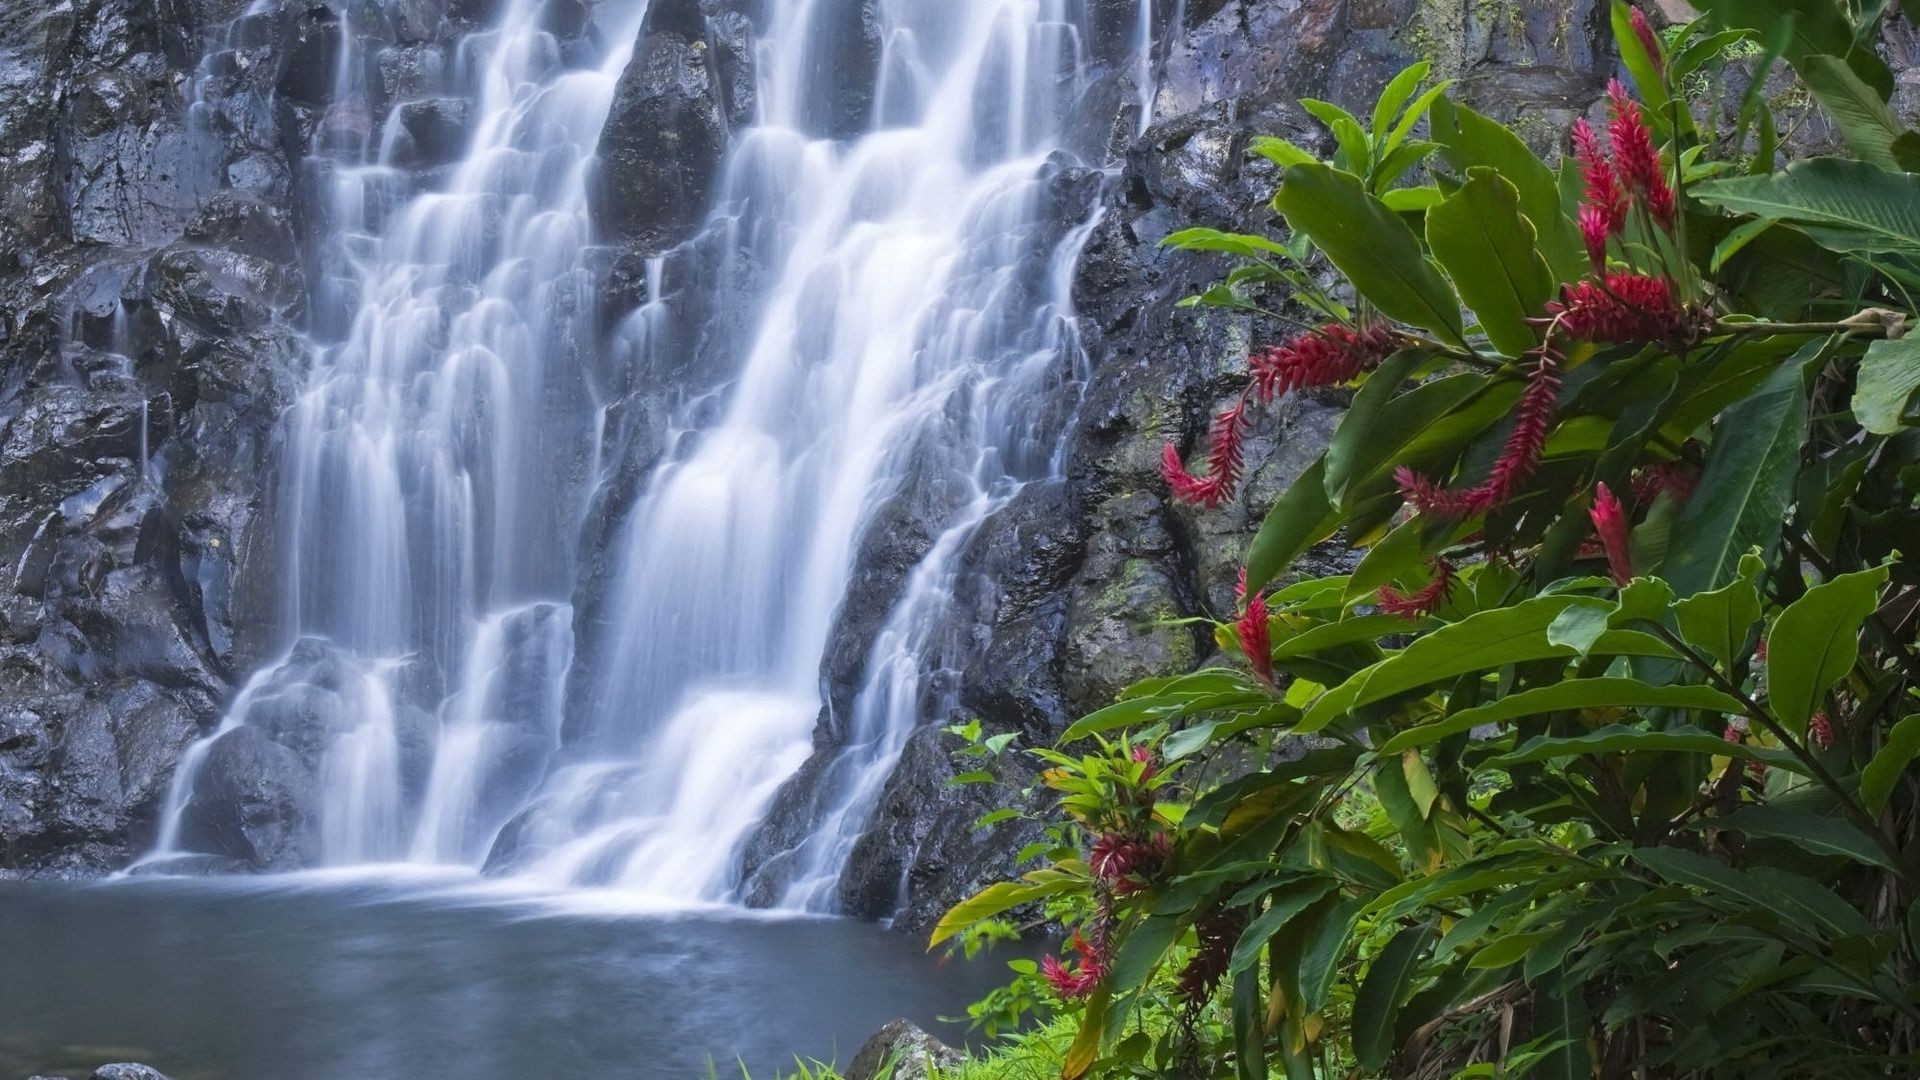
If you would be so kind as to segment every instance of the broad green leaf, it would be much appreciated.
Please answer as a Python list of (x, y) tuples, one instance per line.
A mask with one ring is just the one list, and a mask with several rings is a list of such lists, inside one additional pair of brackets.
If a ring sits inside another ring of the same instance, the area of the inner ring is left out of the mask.
[(1386, 135), (1395, 119), (1414, 95), (1431, 70), (1431, 62), (1423, 60), (1410, 65), (1394, 77), (1382, 91), (1376, 102), (1372, 117), (1372, 132), (1377, 140)]
[(1095, 991), (1084, 1010), (1076, 1037), (1066, 1052), (1062, 1070), (1062, 1080), (1079, 1080), (1089, 1072), (1098, 1059), (1106, 1030), (1106, 1022), (1111, 1003), (1111, 994), (1102, 986)]
[(1267, 158), (1283, 168), (1298, 164), (1313, 163), (1318, 160), (1314, 155), (1290, 141), (1270, 136), (1257, 136), (1250, 141), (1248, 150)]
[(1463, 174), (1476, 167), (1491, 167), (1518, 190), (1521, 210), (1538, 232), (1538, 246), (1557, 279), (1565, 281), (1579, 280), (1588, 270), (1588, 260), (1575, 225), (1565, 211), (1557, 176), (1511, 129), (1445, 97), (1434, 103), (1431, 116), (1432, 138), (1441, 144), (1446, 161)]
[(1861, 47), (1845, 8), (1834, 0), (1694, 0), (1693, 6), (1716, 17), (1728, 28), (1753, 30), (1770, 39), (1782, 34), (1784, 55), (1798, 70), (1811, 55), (1826, 54), (1842, 57), (1860, 79), (1883, 99), (1891, 95), (1894, 83), (1891, 72), (1870, 47)]
[[(1452, 457), (1460, 447), (1510, 411), (1521, 390), (1512, 384), (1491, 384), (1485, 374), (1463, 373), (1431, 380), (1403, 393), (1365, 401), (1366, 414), (1344, 416), (1327, 453), (1327, 491), (1345, 506), (1357, 485), (1399, 465), (1419, 466), (1422, 457)], [(1359, 408), (1367, 387), (1361, 388), (1354, 405)]]
[(1868, 432), (1881, 435), (1895, 435), (1901, 428), (1916, 390), (1920, 388), (1920, 337), (1910, 336), (1902, 339), (1876, 341), (1870, 344), (1860, 364), (1856, 390), (1851, 403), (1855, 418)]
[(1344, 898), (1330, 897), (1322, 903), (1303, 945), (1299, 979), (1305, 1010), (1310, 1013), (1318, 1013), (1323, 1009), (1353, 928), (1368, 903), (1364, 897)]
[(1897, 869), (1883, 850), (1856, 826), (1845, 820), (1775, 806), (1749, 805), (1721, 818), (1712, 819), (1711, 823), (1719, 828), (1737, 831), (1753, 837), (1769, 837), (1787, 840), (1807, 850), (1826, 855), (1837, 855), (1892, 871)]
[(1770, 630), (1767, 664), (1769, 703), (1774, 714), (1792, 731), (1804, 734), (1810, 716), (1820, 709), (1827, 690), (1847, 674), (1858, 658), (1861, 628), (1878, 606), (1880, 591), (1888, 576), (1887, 566), (1840, 576), (1812, 588), (1782, 612)]
[(1541, 316), (1555, 289), (1552, 273), (1537, 248), (1537, 231), (1522, 213), (1518, 189), (1489, 168), (1470, 169), (1468, 182), (1426, 215), (1427, 240), (1436, 260), (1447, 270), (1467, 307), (1473, 311), (1495, 348), (1508, 357), (1518, 357), (1539, 346), (1540, 334), (1527, 320)]
[(1358, 291), (1390, 319), (1430, 330), (1454, 343), (1463, 343), (1459, 301), (1422, 251), (1418, 238), (1399, 216), (1364, 189), (1358, 176), (1315, 163), (1289, 167), (1273, 204), (1293, 228), (1308, 235)]
[(1374, 1074), (1383, 1073), (1395, 1050), (1394, 1039), (1395, 1022), (1421, 956), (1433, 939), (1433, 927), (1430, 922), (1402, 929), (1374, 958), (1357, 992), (1352, 1013), (1352, 1041), (1356, 1058), (1363, 1071)]
[(1340, 517), (1328, 499), (1325, 476), (1326, 460), (1323, 456), (1295, 481), (1291, 488), (1270, 509), (1248, 550), (1246, 569), (1249, 594), (1263, 588), (1286, 571), (1299, 556), (1334, 533), (1340, 525)]
[(1028, 876), (1027, 880), (1016, 882), (998, 882), (988, 886), (972, 897), (954, 906), (936, 925), (930, 937), (929, 948), (935, 947), (972, 925), (1015, 908), (1072, 889), (1085, 887), (1085, 880), (1063, 873), (1042, 871)]
[(1631, 26), (1629, 5), (1623, 0), (1613, 0), (1610, 15), (1611, 28), (1623, 62), (1632, 78), (1634, 87), (1649, 113), (1663, 123), (1667, 120), (1670, 97), (1663, 74), (1667, 58), (1656, 53), (1649, 53)]
[(1920, 713), (1902, 719), (1889, 731), (1884, 746), (1862, 772), (1860, 783), (1861, 802), (1876, 815), (1883, 809), (1902, 775), (1920, 752)]
[(1263, 984), (1257, 964), (1245, 969), (1237, 969), (1233, 975), (1232, 1007), (1237, 1077), (1241, 1080), (1267, 1080), (1265, 1017)]
[(1591, 1080), (1594, 1070), (1587, 1038), (1593, 1020), (1583, 987), (1572, 972), (1564, 972), (1541, 988), (1536, 998), (1537, 1006), (1535, 1026), (1536, 1038), (1547, 1040), (1551, 1049), (1543, 1060), (1526, 1074), (1530, 1080)]
[(1376, 664), (1322, 695), (1308, 710), (1299, 729), (1302, 734), (1317, 731), (1354, 708), (1459, 675), (1523, 661), (1573, 656), (1573, 648), (1546, 642), (1546, 630), (1566, 609), (1579, 605), (1606, 607), (1604, 600), (1548, 594), (1512, 606), (1483, 611), (1420, 637), (1403, 651)]
[(1808, 416), (1808, 395), (1799, 363), (1787, 363), (1778, 368), (1752, 395), (1731, 407), (1722, 417), (1699, 487), (1673, 527), (1667, 563), (1661, 574), (1682, 598), (1723, 586), (1734, 578), (1741, 556), (1758, 546), (1766, 556), (1777, 548), (1790, 503)]
[(1615, 708), (1657, 708), (1698, 710), (1718, 714), (1740, 714), (1744, 709), (1737, 700), (1713, 688), (1699, 685), (1675, 685), (1657, 686), (1631, 678), (1597, 677), (1570, 680), (1505, 696), (1491, 703), (1456, 713), (1441, 721), (1399, 732), (1379, 748), (1382, 756), (1434, 743), (1456, 733), (1525, 716), (1572, 710)]
[(1162, 246), (1182, 250), (1218, 252), (1253, 258), (1263, 258), (1269, 255), (1277, 255), (1285, 259), (1291, 259), (1287, 249), (1279, 243), (1258, 235), (1230, 233), (1210, 228), (1190, 228), (1172, 233), (1161, 241)]
[(1664, 730), (1650, 730), (1619, 725), (1611, 725), (1583, 735), (1571, 737), (1536, 737), (1515, 751), (1493, 759), (1487, 764), (1500, 768), (1561, 758), (1611, 753), (1676, 752), (1756, 760), (1797, 773), (1804, 773), (1804, 767), (1789, 752), (1764, 749), (1726, 741), (1722, 736), (1693, 728), (1681, 727)]
[(1635, 848), (1632, 857), (1669, 882), (1705, 889), (1711, 902), (1732, 902), (1756, 910), (1771, 912), (1790, 927), (1806, 927), (1809, 920), (1835, 934), (1868, 936), (1873, 930), (1863, 916), (1833, 892), (1804, 877), (1770, 869), (1737, 870), (1704, 856), (1677, 847)]
[(1151, 915), (1129, 931), (1122, 941), (1116, 955), (1108, 984), (1111, 994), (1123, 995), (1144, 984), (1160, 964), (1162, 960), (1178, 939), (1183, 928), (1181, 918), (1173, 915)]
[(1534, 931), (1525, 933), (1509, 933), (1498, 938), (1475, 953), (1468, 963), (1470, 969), (1498, 969), (1508, 967), (1526, 957), (1532, 949), (1552, 936), (1553, 931)]
[(1101, 709), (1076, 722), (1060, 737), (1063, 745), (1112, 730), (1183, 719), (1218, 711), (1250, 708), (1273, 702), (1272, 693), (1262, 687), (1249, 685), (1213, 691), (1190, 693), (1167, 693), (1159, 696), (1127, 699)]
[(1888, 170), (1911, 171), (1920, 166), (1920, 136), (1911, 131), (1895, 114), (1884, 97), (1873, 90), (1840, 58), (1827, 55), (1808, 55), (1796, 65), (1821, 108), (1833, 120), (1850, 150), (1861, 159)]
[(1775, 174), (1712, 181), (1695, 186), (1691, 192), (1702, 201), (1734, 212), (1793, 222), (1824, 246), (1839, 252), (1873, 252), (1914, 253), (1920, 250), (1920, 175), (1893, 172), (1863, 161), (1827, 157), (1802, 160)]
[(1289, 883), (1272, 894), (1267, 909), (1251, 922), (1236, 943), (1230, 964), (1231, 969), (1237, 972), (1256, 969), (1261, 953), (1267, 942), (1291, 920), (1336, 889), (1339, 882), (1327, 877), (1313, 877)]
[(1547, 639), (1551, 644), (1568, 646), (1580, 658), (1584, 659), (1610, 628), (1611, 619), (1615, 612), (1613, 606), (1576, 605), (1562, 612), (1548, 628)]
[(1762, 612), (1758, 578), (1765, 567), (1761, 559), (1750, 554), (1740, 559), (1740, 577), (1721, 589), (1699, 593), (1675, 604), (1673, 609), (1680, 636), (1718, 662), (1724, 671), (1730, 671), (1733, 663), (1749, 654), (1748, 643)]

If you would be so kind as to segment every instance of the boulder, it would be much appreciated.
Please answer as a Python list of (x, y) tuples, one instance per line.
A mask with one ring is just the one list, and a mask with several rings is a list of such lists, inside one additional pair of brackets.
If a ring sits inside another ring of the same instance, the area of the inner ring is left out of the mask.
[(846, 1074), (848, 1080), (929, 1080), (936, 1071), (954, 1070), (964, 1062), (964, 1056), (909, 1021), (897, 1018), (883, 1026), (858, 1052)]
[(169, 1080), (164, 1074), (150, 1066), (134, 1063), (115, 1063), (101, 1066), (92, 1073), (91, 1080)]
[(308, 865), (316, 843), (317, 819), (316, 781), (296, 751), (275, 742), (259, 729), (243, 725), (221, 736), (208, 750), (182, 821), (181, 841), (189, 848), (231, 856), (258, 870), (286, 870)]

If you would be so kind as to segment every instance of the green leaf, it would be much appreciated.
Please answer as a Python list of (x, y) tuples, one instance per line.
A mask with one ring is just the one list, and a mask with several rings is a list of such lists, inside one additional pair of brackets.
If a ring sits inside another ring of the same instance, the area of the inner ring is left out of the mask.
[(1356, 996), (1352, 1012), (1352, 1039), (1355, 1056), (1362, 1070), (1371, 1074), (1382, 1073), (1393, 1055), (1395, 1022), (1420, 958), (1434, 937), (1431, 922), (1402, 929), (1374, 958)]
[(1491, 167), (1518, 190), (1520, 209), (1538, 233), (1538, 245), (1557, 280), (1576, 281), (1588, 272), (1588, 259), (1574, 223), (1565, 211), (1557, 175), (1509, 128), (1463, 105), (1444, 98), (1434, 104), (1431, 117), (1432, 138), (1441, 144), (1444, 157), (1463, 174), (1476, 167)]
[(1711, 820), (1711, 824), (1723, 829), (1737, 831), (1752, 837), (1767, 837), (1787, 840), (1807, 850), (1824, 855), (1837, 855), (1892, 871), (1898, 870), (1882, 849), (1856, 826), (1844, 820), (1775, 806), (1749, 805), (1724, 817)]
[(1341, 520), (1328, 498), (1325, 476), (1326, 460), (1323, 456), (1313, 464), (1270, 509), (1248, 550), (1246, 566), (1248, 594), (1261, 589), (1285, 572), (1300, 555), (1335, 532)]
[(1527, 956), (1534, 948), (1553, 935), (1553, 931), (1535, 931), (1523, 933), (1508, 933), (1495, 940), (1475, 953), (1467, 965), (1472, 969), (1501, 969), (1518, 962)]
[(1610, 19), (1616, 45), (1620, 52), (1622, 61), (1632, 77), (1633, 83), (1649, 113), (1663, 121), (1667, 118), (1670, 99), (1662, 73), (1666, 57), (1649, 53), (1631, 26), (1629, 5), (1622, 0), (1612, 0)]
[(1377, 100), (1372, 116), (1372, 131), (1377, 141), (1388, 132), (1394, 120), (1412, 97), (1431, 70), (1432, 64), (1428, 61), (1419, 61), (1404, 69), (1388, 83)]
[(1841, 576), (1812, 588), (1782, 612), (1770, 632), (1767, 665), (1769, 700), (1773, 712), (1791, 731), (1804, 734), (1810, 716), (1820, 709), (1827, 690), (1848, 673), (1859, 656), (1859, 639), (1862, 626), (1878, 607), (1880, 591), (1888, 576), (1888, 568), (1884, 566)]
[(1324, 1007), (1347, 942), (1359, 917), (1368, 903), (1363, 897), (1341, 899), (1330, 897), (1321, 904), (1304, 944), (1300, 968), (1300, 984), (1304, 1006), (1308, 1013), (1319, 1013)]
[(1856, 390), (1852, 402), (1855, 419), (1869, 432), (1881, 435), (1894, 435), (1901, 429), (1916, 389), (1920, 389), (1920, 337), (1908, 337), (1897, 340), (1880, 340), (1870, 344), (1860, 364)]
[(1747, 555), (1740, 560), (1740, 577), (1719, 590), (1700, 593), (1676, 603), (1673, 609), (1680, 636), (1721, 664), (1723, 671), (1729, 671), (1736, 660), (1749, 655), (1748, 642), (1763, 610), (1757, 581), (1765, 565), (1757, 556)]
[(1315, 163), (1318, 159), (1314, 155), (1290, 141), (1270, 136), (1259, 136), (1252, 139), (1249, 144), (1249, 150), (1269, 159), (1284, 169), (1297, 164)]
[(1547, 638), (1549, 643), (1570, 647), (1578, 658), (1584, 659), (1608, 630), (1614, 611), (1611, 606), (1578, 605), (1567, 609), (1548, 627)]
[(1863, 916), (1835, 894), (1809, 879), (1771, 869), (1737, 870), (1694, 852), (1668, 847), (1634, 849), (1632, 857), (1669, 882), (1705, 889), (1711, 900), (1736, 902), (1740, 906), (1772, 913), (1790, 927), (1803, 927), (1813, 923), (1842, 936), (1871, 934), (1871, 927)]
[(1827, 157), (1802, 160), (1777, 173), (1713, 181), (1694, 186), (1692, 193), (1702, 201), (1731, 211), (1794, 222), (1822, 245), (1839, 252), (1920, 252), (1920, 175), (1892, 172), (1864, 161)]
[(1183, 925), (1177, 915), (1151, 915), (1127, 933), (1117, 952), (1108, 984), (1113, 995), (1123, 995), (1144, 984), (1158, 967), (1165, 955), (1179, 938)]
[(1883, 809), (1899, 780), (1915, 757), (1920, 754), (1920, 713), (1904, 718), (1889, 731), (1884, 745), (1862, 772), (1860, 783), (1860, 799), (1870, 812), (1877, 814)]
[(1284, 246), (1267, 238), (1255, 235), (1231, 233), (1209, 228), (1189, 228), (1171, 234), (1161, 241), (1162, 246), (1182, 250), (1218, 252), (1252, 258), (1263, 258), (1269, 255), (1277, 255), (1290, 260), (1290, 255)]
[[(1521, 390), (1510, 384), (1490, 385), (1486, 375), (1463, 373), (1431, 380), (1399, 395), (1381, 395), (1364, 403), (1367, 412), (1344, 416), (1327, 453), (1327, 491), (1344, 505), (1355, 487), (1401, 464), (1413, 465), (1423, 456), (1451, 456), (1463, 444), (1510, 411)], [(1368, 387), (1362, 387), (1353, 406), (1360, 410)]]
[(1239, 1080), (1266, 1080), (1268, 1075), (1266, 1058), (1264, 1022), (1264, 995), (1259, 971), (1256, 963), (1248, 969), (1237, 970), (1233, 976), (1232, 1004), (1236, 1067)]
[(1598, 599), (1546, 594), (1512, 606), (1483, 611), (1420, 637), (1404, 650), (1358, 673), (1345, 683), (1326, 692), (1309, 708), (1298, 730), (1303, 734), (1317, 731), (1354, 708), (1439, 681), (1516, 662), (1573, 655), (1572, 648), (1547, 642), (1546, 630), (1566, 609), (1579, 605), (1606, 606)]
[(1631, 678), (1599, 677), (1569, 680), (1507, 696), (1486, 705), (1460, 711), (1438, 722), (1399, 732), (1379, 748), (1382, 756), (1434, 743), (1456, 733), (1525, 716), (1572, 710), (1604, 708), (1659, 708), (1699, 710), (1719, 714), (1742, 714), (1741, 702), (1711, 687), (1696, 685), (1657, 686)]
[(1911, 171), (1920, 166), (1915, 154), (1920, 138), (1900, 121), (1883, 97), (1865, 83), (1842, 58), (1826, 55), (1808, 55), (1796, 65), (1821, 108), (1834, 121), (1849, 149), (1861, 159), (1888, 170)]
[(1084, 880), (1058, 871), (1038, 871), (1019, 882), (998, 882), (988, 886), (972, 897), (954, 906), (937, 923), (930, 937), (929, 948), (935, 947), (978, 922), (1040, 899), (1085, 886)]
[(1891, 95), (1894, 83), (1891, 72), (1870, 47), (1861, 47), (1854, 27), (1844, 8), (1833, 0), (1696, 0), (1693, 6), (1718, 18), (1728, 28), (1753, 30), (1771, 39), (1781, 35), (1785, 58), (1800, 71), (1809, 56), (1823, 53), (1843, 57), (1854, 73), (1882, 99)]
[(1527, 320), (1540, 316), (1555, 290), (1552, 273), (1537, 248), (1537, 231), (1522, 213), (1518, 189), (1489, 168), (1470, 169), (1468, 181), (1426, 215), (1427, 240), (1435, 257), (1451, 276), (1461, 298), (1478, 317), (1481, 327), (1498, 350), (1508, 357), (1518, 357), (1539, 346), (1540, 334)]
[(1724, 412), (1698, 489), (1673, 527), (1667, 564), (1661, 574), (1682, 597), (1721, 587), (1734, 578), (1740, 558), (1756, 546), (1767, 556), (1777, 548), (1791, 499), (1808, 417), (1808, 396), (1800, 364), (1789, 362), (1779, 368), (1751, 395)]
[(1292, 882), (1273, 892), (1267, 909), (1251, 922), (1236, 943), (1230, 964), (1231, 970), (1238, 972), (1257, 969), (1261, 951), (1270, 939), (1301, 913), (1335, 890), (1339, 883), (1331, 878), (1313, 877)]
[(1658, 731), (1617, 725), (1611, 725), (1583, 735), (1571, 737), (1540, 736), (1530, 740), (1516, 751), (1493, 759), (1488, 764), (1498, 769), (1560, 758), (1612, 753), (1674, 752), (1758, 760), (1772, 766), (1803, 774), (1805, 769), (1789, 752), (1764, 749), (1728, 742), (1720, 735), (1693, 728), (1679, 727)]
[(1361, 294), (1389, 318), (1435, 332), (1453, 343), (1463, 343), (1459, 302), (1422, 251), (1417, 237), (1399, 216), (1364, 189), (1358, 176), (1317, 164), (1290, 166), (1273, 204), (1293, 228), (1308, 235)]

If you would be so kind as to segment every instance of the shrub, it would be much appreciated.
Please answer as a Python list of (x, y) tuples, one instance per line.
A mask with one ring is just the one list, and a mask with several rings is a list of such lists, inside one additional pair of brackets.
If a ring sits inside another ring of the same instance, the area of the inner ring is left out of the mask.
[[(1247, 553), (1239, 610), (1218, 635), (1235, 664), (1140, 684), (1039, 751), (1065, 827), (1041, 867), (955, 907), (935, 943), (1039, 901), (1072, 924), (1068, 946), (1040, 975), (1078, 1026), (1064, 1075), (1321, 1076), (1914, 1075), (1920, 1068), (1915, 750), (1920, 750), (1919, 574), (1896, 551), (1920, 535), (1920, 435), (1912, 411), (1920, 344), (1904, 335), (1920, 270), (1919, 138), (1894, 119), (1868, 13), (1849, 18), (1839, 4), (1727, 2), (1664, 40), (1621, 4), (1614, 25), (1639, 96), (1615, 84), (1602, 130), (1579, 124), (1560, 170), (1412, 69), (1387, 86), (1369, 122), (1323, 102), (1304, 103), (1335, 135), (1331, 162), (1275, 138), (1254, 146), (1285, 169), (1274, 203), (1291, 230), (1286, 241), (1195, 228), (1169, 242), (1239, 256), (1243, 265), (1194, 303), (1272, 313), (1276, 293), (1309, 315), (1294, 334), (1251, 355), (1246, 389), (1216, 420), (1199, 463), (1169, 446), (1164, 469), (1174, 494), (1203, 508), (1232, 500), (1260, 405), (1304, 387), (1358, 385), (1330, 447), (1273, 506)], [(1672, 89), (1742, 51), (1789, 62), (1840, 126), (1852, 154), (1775, 168), (1773, 123), (1755, 93), (1729, 137), (1709, 146)], [(1289, 581), (1295, 559), (1328, 542), (1356, 550), (1350, 574)], [(1351, 290), (1322, 289), (1328, 266)]]

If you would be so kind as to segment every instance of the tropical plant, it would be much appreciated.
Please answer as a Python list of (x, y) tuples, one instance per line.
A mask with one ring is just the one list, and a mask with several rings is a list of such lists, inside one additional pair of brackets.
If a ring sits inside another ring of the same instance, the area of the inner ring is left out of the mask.
[[(1306, 387), (1358, 386), (1329, 448), (1272, 507), (1246, 555), (1239, 612), (1218, 633), (1234, 664), (1142, 683), (1037, 753), (1069, 827), (1038, 868), (958, 905), (934, 933), (935, 944), (1037, 901), (1066, 914), (1072, 936), (1041, 974), (1078, 1026), (1064, 1075), (1321, 1076), (1899, 1076), (1920, 1074), (1920, 784), (1911, 765), (1920, 746), (1919, 572), (1898, 553), (1920, 535), (1920, 340), (1905, 336), (1920, 268), (1919, 140), (1894, 121), (1872, 35), (1884, 2), (1707, 0), (1705, 20), (1662, 37), (1634, 10), (1616, 3), (1617, 38), (1640, 95), (1612, 87), (1603, 131), (1580, 122), (1559, 170), (1414, 67), (1387, 87), (1369, 122), (1327, 103), (1309, 103), (1339, 148), (1331, 162), (1277, 139), (1254, 146), (1285, 169), (1273, 203), (1291, 230), (1286, 240), (1192, 229), (1169, 243), (1239, 256), (1245, 265), (1193, 303), (1255, 311), (1300, 329), (1249, 356), (1247, 387), (1214, 421), (1202, 467), (1170, 445), (1164, 471), (1175, 495), (1204, 509), (1234, 499), (1259, 406)], [(1675, 90), (1738, 43), (1757, 56), (1756, 84), (1784, 57), (1844, 131), (1852, 154), (1775, 168), (1776, 142), (1766, 104), (1750, 94), (1737, 129), (1710, 145)], [(1347, 574), (1292, 580), (1295, 560), (1329, 543), (1353, 550)]]

